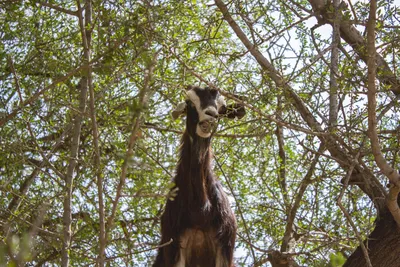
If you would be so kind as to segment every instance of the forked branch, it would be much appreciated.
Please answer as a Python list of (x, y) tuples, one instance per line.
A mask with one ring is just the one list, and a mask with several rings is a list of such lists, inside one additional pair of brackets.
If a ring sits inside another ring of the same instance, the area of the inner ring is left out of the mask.
[(376, 164), (384, 175), (388, 178), (391, 184), (390, 194), (387, 198), (387, 205), (395, 220), (398, 226), (400, 226), (400, 213), (397, 200), (400, 189), (400, 174), (388, 164), (382, 153), (377, 132), (376, 103), (376, 86), (375, 82), (376, 72), (376, 60), (375, 37), (376, 14), (377, 6), (376, 0), (371, 0), (370, 5), (370, 11), (368, 24), (367, 39), (369, 59), (368, 60), (368, 132), (372, 150)]

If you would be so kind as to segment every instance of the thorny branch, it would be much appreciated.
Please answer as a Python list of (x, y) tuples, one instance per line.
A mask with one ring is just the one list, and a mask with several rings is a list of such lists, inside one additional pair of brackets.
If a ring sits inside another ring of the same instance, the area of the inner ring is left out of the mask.
[(64, 8), (51, 3), (41, 2), (38, 3), (42, 6), (48, 7), (57, 11), (74, 16), (78, 16), (78, 11), (74, 11), (70, 10)]

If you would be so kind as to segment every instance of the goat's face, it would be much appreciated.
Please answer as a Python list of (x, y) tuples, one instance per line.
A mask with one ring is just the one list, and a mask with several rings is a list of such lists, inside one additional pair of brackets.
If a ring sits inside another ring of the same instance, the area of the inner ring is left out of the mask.
[(218, 117), (236, 118), (234, 117), (242, 118), (245, 113), (244, 107), (239, 104), (232, 105), (227, 107), (223, 96), (215, 89), (207, 87), (203, 88), (195, 86), (189, 86), (187, 89), (187, 98), (186, 102), (180, 103), (176, 109), (174, 110), (172, 114), (175, 119), (186, 112), (188, 116), (188, 121), (190, 118), (196, 127), (195, 132), (199, 137), (206, 138), (210, 137), (213, 129), (214, 129), (217, 122)]

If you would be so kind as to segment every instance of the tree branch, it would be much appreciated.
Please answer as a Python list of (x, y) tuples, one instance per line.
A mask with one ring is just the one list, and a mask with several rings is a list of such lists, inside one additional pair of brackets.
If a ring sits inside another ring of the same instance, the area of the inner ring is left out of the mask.
[(352, 162), (352, 164), (348, 171), (344, 180), (343, 186), (337, 200), (337, 204), (345, 216), (347, 220), (351, 226), (358, 240), (366, 262), (368, 267), (372, 267), (372, 265), (369, 256), (368, 251), (358, 230), (351, 217), (351, 216), (341, 202), (351, 176), (355, 166), (360, 154), (360, 150), (356, 157)]
[(329, 126), (332, 130), (336, 127), (337, 123), (338, 109), (338, 88), (337, 81), (336, 77), (338, 76), (339, 50), (340, 40), (340, 27), (341, 13), (339, 5), (340, 0), (333, 0), (333, 4), (335, 11), (333, 26), (332, 39), (331, 63), (330, 66), (330, 84), (329, 107)]
[(78, 11), (74, 11), (70, 10), (64, 8), (50, 3), (40, 2), (38, 3), (42, 6), (48, 7), (52, 9), (56, 10), (60, 12), (74, 16), (78, 16)]
[(313, 160), (310, 165), (306, 174), (300, 185), (294, 202), (288, 213), (288, 219), (287, 217), (286, 227), (281, 247), (281, 252), (290, 252), (290, 242), (292, 238), (294, 221), (297, 213), (298, 208), (300, 207), (300, 203), (307, 187), (312, 181), (311, 179), (314, 172), (317, 164), (319, 160), (320, 154), (322, 154), (324, 149), (321, 144), (318, 151), (319, 153), (315, 155)]
[(376, 106), (376, 85), (375, 81), (376, 73), (376, 62), (375, 35), (376, 13), (377, 5), (376, 0), (370, 0), (370, 9), (367, 33), (369, 59), (368, 60), (368, 135), (370, 139), (372, 151), (376, 163), (381, 171), (396, 188), (391, 188), (389, 196), (387, 199), (387, 204), (398, 226), (400, 227), (400, 214), (397, 200), (400, 189), (400, 174), (388, 164), (382, 153), (378, 136), (377, 131)]
[[(72, 218), (72, 196), (74, 176), (74, 172), (78, 162), (79, 151), (82, 122), (83, 115), (86, 110), (86, 106), (88, 86), (88, 77), (84, 75), (81, 79), (79, 86), (80, 91), (79, 104), (79, 111), (75, 117), (73, 134), (70, 153), (70, 160), (65, 177), (65, 193), (64, 197), (63, 230), (63, 240), (61, 256), (61, 260), (62, 267), (68, 267), (70, 258), (71, 248), (72, 228), (71, 230)], [(84, 23), (80, 6), (79, 0), (77, 2), (78, 7), (79, 25), (81, 29), (84, 29)], [(87, 45), (85, 43), (85, 38), (82, 39), (85, 54)], [(89, 63), (86, 59), (83, 66), (88, 67)]]
[[(351, 24), (352, 22), (348, 20), (341, 20), (340, 25), (340, 32), (341, 36), (354, 50), (367, 65), (369, 54), (366, 50), (367, 44), (365, 40), (359, 31)], [(385, 60), (381, 55), (377, 54), (376, 57), (376, 61), (377, 67), (379, 71), (376, 73), (376, 77), (384, 84), (388, 86), (391, 91), (396, 95), (400, 95), (400, 81), (389, 67), (388, 63)], [(321, 22), (327, 22), (331, 24), (334, 20), (333, 13), (327, 11), (326, 1), (322, 0), (308, 0), (312, 6), (314, 11), (318, 14), (317, 19)]]
[(120, 179), (117, 188), (115, 199), (113, 201), (111, 214), (108, 218), (107, 223), (106, 234), (106, 238), (107, 238), (112, 228), (113, 224), (115, 218), (119, 200), (122, 194), (122, 190), (125, 184), (128, 169), (130, 160), (133, 155), (133, 148), (136, 142), (138, 136), (137, 134), (140, 128), (142, 117), (141, 111), (146, 108), (148, 99), (149, 98), (150, 84), (152, 77), (158, 54), (157, 51), (153, 56), (153, 58), (148, 67), (145, 71), (145, 74), (143, 86), (139, 94), (139, 98), (138, 102), (140, 109), (136, 112), (132, 129), (130, 136), (128, 141), (127, 148), (121, 171)]
[[(88, 30), (87, 26), (93, 27), (92, 22), (92, 0), (87, 0), (85, 4), (85, 19), (83, 23), (82, 12), (78, 13), (79, 22), (84, 50), (84, 55), (85, 63), (87, 63), (86, 74), (88, 80), (89, 100), (90, 115), (92, 124), (93, 145), (94, 153), (94, 167), (97, 180), (98, 199), (99, 209), (99, 252), (97, 262), (98, 266), (103, 267), (105, 263), (106, 233), (105, 235), (105, 214), (103, 194), (103, 177), (101, 165), (99, 142), (99, 136), (98, 125), (96, 117), (95, 98), (93, 84), (92, 66), (88, 63), (91, 61), (91, 45), (92, 39), (91, 30)], [(79, 3), (78, 1), (78, 9), (80, 9)]]
[[(303, 119), (312, 130), (323, 133), (324, 131), (321, 126), (299, 96), (297, 94), (288, 84), (275, 68), (249, 40), (236, 22), (232, 18), (226, 5), (220, 0), (215, 0), (216, 4), (222, 13), (224, 17), (238, 37), (265, 71), (268, 76), (274, 81), (277, 87), (282, 89), (286, 98), (292, 103)], [(359, 186), (370, 198), (375, 204), (379, 212), (380, 211), (385, 211), (386, 205), (382, 199), (383, 199), (386, 193), (381, 184), (377, 182), (363, 166), (357, 164), (352, 175), (355, 177), (361, 175), (366, 182), (365, 184), (360, 184)], [(338, 162), (343, 169), (348, 170), (351, 159), (348, 152), (341, 145), (340, 138), (333, 133), (317, 135), (322, 144), (327, 145), (326, 147), (332, 156), (341, 160), (341, 162)], [(347, 162), (346, 164), (342, 164), (342, 162)]]

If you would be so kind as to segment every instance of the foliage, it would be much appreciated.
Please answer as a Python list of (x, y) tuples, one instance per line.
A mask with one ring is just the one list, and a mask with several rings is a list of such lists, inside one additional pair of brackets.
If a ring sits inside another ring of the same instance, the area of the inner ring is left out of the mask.
[[(236, 214), (239, 226), (235, 258), (237, 266), (253, 266), (266, 261), (270, 252), (281, 248), (291, 210), (299, 196), (299, 205), (295, 214), (290, 249), (298, 263), (307, 266), (327, 265), (340, 266), (359, 244), (355, 231), (337, 204), (338, 197), (345, 189), (342, 203), (350, 215), (357, 231), (364, 238), (371, 232), (377, 212), (371, 199), (356, 185), (342, 186), (347, 173), (341, 162), (318, 137), (317, 130), (309, 127), (293, 102), (246, 49), (223, 18), (216, 5), (207, 1), (140, 1), (92, 0), (92, 23), (84, 27), (91, 36), (91, 66), (95, 111), (99, 132), (100, 164), (95, 163), (96, 154), (89, 105), (84, 113), (79, 111), (82, 78), (87, 77), (87, 67), (77, 13), (79, 2), (84, 13), (85, 1), (0, 1), (0, 119), (3, 123), (0, 132), (0, 263), (60, 266), (62, 253), (64, 200), (67, 189), (64, 179), (71, 161), (71, 150), (74, 132), (73, 126), (78, 116), (83, 116), (79, 150), (72, 186), (72, 242), (70, 254), (70, 266), (95, 265), (99, 254), (99, 194), (97, 184), (99, 169), (103, 178), (102, 185), (106, 218), (110, 218), (125, 163), (128, 169), (112, 224), (106, 224), (108, 238), (105, 253), (108, 266), (150, 266), (159, 240), (159, 220), (174, 174), (181, 133), (184, 129), (184, 118), (174, 122), (170, 116), (171, 109), (184, 98), (183, 88), (187, 85), (212, 83), (218, 88), (238, 96), (248, 105), (246, 117), (241, 121), (221, 121), (213, 141), (215, 158), (214, 169), (224, 184)], [(383, 185), (387, 183), (375, 165), (367, 137), (366, 66), (350, 45), (342, 42), (338, 71), (339, 108), (336, 131), (332, 134), (328, 126), (329, 106), (331, 26), (317, 24), (308, 1), (232, 1), (228, 6), (239, 26), (299, 96), (326, 134), (334, 135), (348, 155), (354, 158), (360, 152), (359, 160)], [(399, 165), (398, 100), (382, 82), (378, 96), (379, 134), (385, 158), (395, 167)], [(378, 51), (398, 77), (400, 13), (393, 1), (380, 1), (377, 40)], [(360, 0), (347, 15), (362, 32), (370, 8)], [(132, 132), (135, 140), (132, 150), (127, 149)], [(136, 132), (132, 130), (137, 120), (141, 128)], [(141, 102), (142, 93), (149, 98)], [(303, 195), (298, 195), (304, 185)]]

